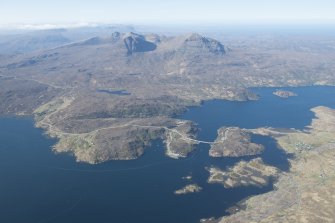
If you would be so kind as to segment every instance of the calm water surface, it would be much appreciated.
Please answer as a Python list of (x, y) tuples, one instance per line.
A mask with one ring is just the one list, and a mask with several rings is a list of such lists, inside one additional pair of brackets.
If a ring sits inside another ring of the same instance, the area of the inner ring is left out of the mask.
[[(0, 123), (0, 223), (24, 223), (93, 222), (146, 222), (178, 223), (197, 222), (202, 218), (223, 216), (227, 208), (239, 201), (249, 196), (266, 192), (272, 189), (272, 185), (262, 188), (253, 187), (230, 189), (225, 189), (220, 185), (210, 185), (206, 183), (209, 174), (204, 168), (212, 165), (224, 168), (234, 164), (242, 159), (247, 160), (255, 157), (231, 158), (208, 158), (208, 145), (199, 145), (197, 151), (186, 159), (174, 160), (164, 156), (164, 148), (161, 141), (155, 141), (141, 158), (131, 161), (113, 161), (94, 166), (74, 162), (74, 158), (66, 154), (58, 155), (53, 154), (50, 148), (57, 142), (43, 135), (43, 130), (34, 128), (32, 118), (14, 118), (2, 117)], [(215, 139), (217, 129), (223, 126), (237, 126), (245, 128), (253, 128), (266, 126), (292, 128), (302, 128), (310, 123), (313, 113), (309, 111), (312, 107), (323, 105), (335, 108), (335, 88), (329, 87), (307, 87), (291, 89), (300, 96), (283, 99), (272, 95), (273, 88), (253, 89), (261, 96), (261, 100), (250, 102), (232, 102), (216, 100), (207, 102), (200, 107), (191, 108), (179, 118), (192, 120), (198, 123), (201, 130), (199, 139), (211, 141)], [(265, 162), (274, 165), (286, 172), (289, 168), (286, 154), (277, 148), (274, 140), (268, 137), (254, 136), (253, 141), (265, 145), (266, 149), (261, 156)], [(191, 182), (199, 184), (204, 189), (200, 193), (177, 196), (172, 193), (190, 182), (181, 178), (190, 174), (194, 178)]]

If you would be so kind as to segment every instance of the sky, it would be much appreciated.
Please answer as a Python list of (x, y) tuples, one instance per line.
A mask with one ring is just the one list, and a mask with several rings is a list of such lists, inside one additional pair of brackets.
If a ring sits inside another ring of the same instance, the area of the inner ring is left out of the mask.
[(106, 23), (131, 24), (135, 25), (140, 24), (154, 25), (163, 24), (171, 25), (178, 24), (202, 24), (273, 24), (335, 24), (335, 0), (160, 0), (49, 0), (0, 0), (0, 25), (5, 26), (21, 24), (83, 24)]

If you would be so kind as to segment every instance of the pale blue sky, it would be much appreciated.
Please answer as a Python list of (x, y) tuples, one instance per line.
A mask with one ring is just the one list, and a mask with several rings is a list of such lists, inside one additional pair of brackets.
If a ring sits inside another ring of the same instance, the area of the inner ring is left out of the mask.
[(117, 23), (140, 24), (228, 24), (240, 23), (242, 24), (259, 23), (263, 24), (280, 23), (282, 24), (291, 23), (299, 24), (304, 23), (328, 23), (335, 24), (335, 0), (165, 0), (163, 1), (155, 0), (61, 0), (0, 0), (0, 25), (28, 23), (76, 23), (80, 22), (97, 23)]

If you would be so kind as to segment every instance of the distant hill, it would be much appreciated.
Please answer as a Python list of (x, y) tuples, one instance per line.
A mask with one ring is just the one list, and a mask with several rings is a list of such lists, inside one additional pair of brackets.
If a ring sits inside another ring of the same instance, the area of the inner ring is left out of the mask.
[(67, 31), (64, 29), (56, 29), (58, 30), (37, 31), (24, 34), (5, 36), (0, 36), (0, 54), (11, 54), (24, 53), (56, 47), (71, 42), (71, 39), (67, 38), (62, 34)]
[(65, 44), (76, 42), (86, 39), (92, 38), (96, 36), (106, 36), (116, 31), (125, 32), (133, 31), (134, 29), (129, 26), (99, 26), (97, 27), (86, 27), (63, 29), (56, 29), (40, 30), (24, 32), (19, 34), (15, 34), (7, 35), (3, 33), (0, 37), (0, 54), (16, 54), (27, 53), (40, 50), (44, 50), (53, 48), (58, 47)]
[[(217, 40), (205, 37), (195, 33), (176, 37), (169, 37), (152, 34), (143, 35), (132, 32), (124, 33), (114, 32), (107, 36), (90, 38), (82, 41), (66, 44), (66, 40), (62, 46), (43, 51), (16, 57), (13, 62), (6, 65), (7, 69), (26, 68), (33, 67), (37, 69), (55, 70), (59, 71), (64, 69), (68, 72), (73, 69), (83, 70), (92, 68), (90, 64), (94, 62), (94, 64), (103, 67), (113, 64), (113, 68), (108, 68), (120, 74), (125, 73), (163, 73), (172, 72), (177, 73), (184, 72), (185, 69), (183, 64), (190, 64), (199, 59), (205, 59), (212, 58), (212, 60), (222, 60), (221, 56), (226, 54), (225, 46)], [(60, 64), (71, 64), (71, 68), (62, 66)], [(188, 69), (197, 68), (194, 65)]]

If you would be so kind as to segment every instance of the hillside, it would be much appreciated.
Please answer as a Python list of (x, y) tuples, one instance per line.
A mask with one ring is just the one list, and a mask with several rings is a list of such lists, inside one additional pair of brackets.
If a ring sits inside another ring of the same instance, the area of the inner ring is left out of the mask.
[[(112, 32), (108, 35), (103, 35), (45, 50), (1, 58), (0, 63), (0, 114), (26, 114), (35, 116), (37, 126), (44, 128), (50, 135), (58, 138), (59, 142), (54, 149), (58, 152), (73, 152), (78, 161), (96, 163), (114, 159), (134, 159), (141, 155), (152, 139), (165, 136), (180, 124), (179, 120), (174, 119), (175, 115), (182, 113), (188, 106), (197, 105), (205, 100), (215, 99), (238, 100), (256, 100), (257, 96), (248, 89), (249, 87), (270, 86), (291, 86), (335, 83), (334, 53), (315, 50), (315, 44), (308, 50), (298, 50), (289, 48), (285, 39), (281, 50), (277, 50), (278, 44), (264, 49), (265, 45), (250, 40), (240, 45), (227, 46), (219, 41), (196, 33), (179, 36), (166, 36), (154, 34), (146, 34)], [(181, 154), (187, 153), (180, 150)]]

